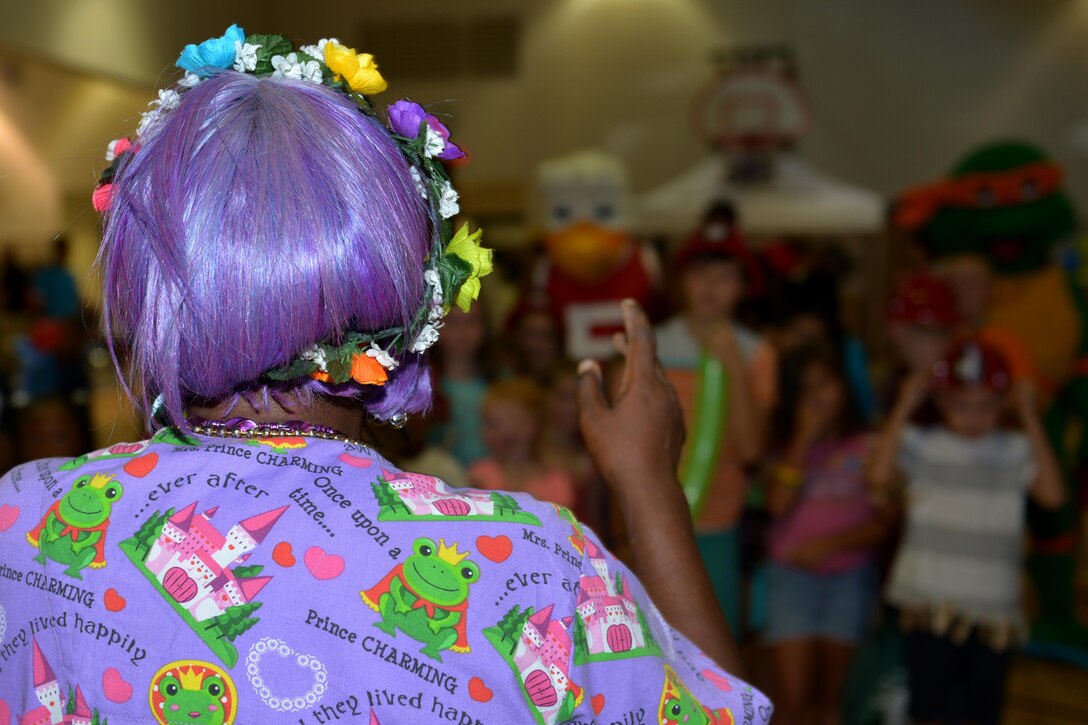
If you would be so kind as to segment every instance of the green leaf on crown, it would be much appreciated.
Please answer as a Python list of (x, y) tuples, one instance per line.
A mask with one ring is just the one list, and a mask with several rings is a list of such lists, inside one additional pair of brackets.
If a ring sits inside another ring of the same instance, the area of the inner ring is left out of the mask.
[(297, 358), (290, 363), (270, 371), (265, 375), (272, 380), (285, 381), (309, 375), (319, 369), (313, 361), (301, 358)]
[(473, 273), (470, 265), (458, 256), (450, 254), (442, 254), (437, 261), (436, 268), (440, 279), (443, 292), (443, 300), (447, 306), (451, 305), (458, 291)]
[(351, 379), (351, 373), (353, 358), (358, 349), (355, 345), (346, 345), (338, 348), (326, 347), (327, 355), (326, 368), (332, 382), (341, 383)]
[(271, 61), (274, 56), (281, 55), (285, 56), (294, 51), (291, 41), (282, 35), (250, 35), (245, 39), (247, 44), (260, 46), (256, 52), (257, 63), (253, 74), (258, 75), (267, 75), (274, 72)]

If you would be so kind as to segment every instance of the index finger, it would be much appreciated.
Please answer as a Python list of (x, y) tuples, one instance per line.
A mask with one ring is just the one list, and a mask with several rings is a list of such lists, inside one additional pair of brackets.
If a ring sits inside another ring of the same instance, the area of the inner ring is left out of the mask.
[(655, 337), (649, 321), (641, 307), (634, 300), (626, 299), (622, 302), (622, 308), (626, 331), (627, 345), (626, 365), (624, 371), (624, 386), (635, 379), (645, 379), (654, 375), (657, 363)]

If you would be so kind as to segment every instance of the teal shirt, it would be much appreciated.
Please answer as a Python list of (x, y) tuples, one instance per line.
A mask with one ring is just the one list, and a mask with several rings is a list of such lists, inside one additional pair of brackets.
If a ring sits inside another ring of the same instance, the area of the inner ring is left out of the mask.
[(431, 442), (442, 447), (451, 453), (463, 466), (467, 467), (486, 456), (487, 452), (482, 439), (482, 426), (481, 405), (488, 386), (487, 382), (481, 377), (464, 380), (447, 378), (442, 379), (440, 384), (448, 404), (449, 418), (445, 423), (435, 426), (431, 434)]

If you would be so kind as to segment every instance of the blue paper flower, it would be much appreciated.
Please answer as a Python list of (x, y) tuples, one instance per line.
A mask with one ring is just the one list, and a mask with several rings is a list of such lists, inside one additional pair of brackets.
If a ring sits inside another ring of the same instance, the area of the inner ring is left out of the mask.
[(236, 60), (238, 44), (245, 43), (245, 32), (237, 24), (233, 24), (226, 31), (222, 37), (209, 39), (198, 45), (191, 44), (187, 45), (180, 55), (176, 65), (181, 68), (193, 73), (201, 78), (206, 78), (220, 70), (232, 68)]

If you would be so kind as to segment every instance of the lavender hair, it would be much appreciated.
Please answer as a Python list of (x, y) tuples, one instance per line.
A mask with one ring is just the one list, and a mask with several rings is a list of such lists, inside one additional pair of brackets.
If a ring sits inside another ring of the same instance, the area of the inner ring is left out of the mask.
[(169, 422), (184, 427), (184, 407), (191, 400), (214, 401), (240, 395), (256, 400), (314, 393), (358, 398), (371, 415), (381, 418), (427, 410), (433, 395), (423, 356), (406, 352), (385, 386), (331, 385), (313, 380), (270, 388), (260, 380), (262, 373), (285, 363), (317, 340), (349, 330), (375, 330), (409, 323), (422, 304), (424, 262), (438, 225), (414, 185), (407, 163), (384, 127), (339, 93), (309, 81), (253, 77), (228, 70), (183, 93), (180, 104), (142, 134), (137, 152), (128, 154), (117, 172), (98, 262), (104, 276), (106, 333), (119, 369), (117, 345), (127, 349), (128, 392), (146, 413), (152, 400), (161, 394)]

